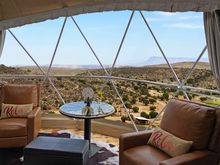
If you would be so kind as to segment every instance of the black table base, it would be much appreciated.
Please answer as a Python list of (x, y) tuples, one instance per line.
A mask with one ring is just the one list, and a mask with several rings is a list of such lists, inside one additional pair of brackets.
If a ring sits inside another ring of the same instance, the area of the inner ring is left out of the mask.
[(84, 138), (85, 140), (89, 140), (89, 144), (91, 141), (91, 119), (85, 119), (84, 122)]
[(89, 157), (91, 157), (97, 152), (101, 149), (101, 148), (96, 145), (92, 144), (91, 143), (91, 119), (84, 119), (84, 140), (88, 140), (89, 142), (89, 152), (90, 150), (89, 155)]

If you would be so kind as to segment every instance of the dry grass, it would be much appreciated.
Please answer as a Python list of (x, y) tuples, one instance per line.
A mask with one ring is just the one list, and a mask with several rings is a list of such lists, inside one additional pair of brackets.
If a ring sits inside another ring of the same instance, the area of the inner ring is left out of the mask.
[[(88, 69), (84, 69), (70, 68), (54, 67), (52, 67), (50, 71), (50, 74), (53, 75), (76, 75), (84, 72)], [(42, 74), (42, 73), (37, 67), (33, 67), (32, 66), (28, 67), (18, 67), (21, 69), (27, 72), (29, 73), (27, 74)], [(48, 69), (48, 67), (42, 67), (42, 68), (46, 73)]]

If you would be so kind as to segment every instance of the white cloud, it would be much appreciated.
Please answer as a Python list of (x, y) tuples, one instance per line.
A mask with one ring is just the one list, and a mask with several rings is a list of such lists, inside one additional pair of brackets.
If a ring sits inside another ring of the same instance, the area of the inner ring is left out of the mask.
[(181, 20), (185, 20), (198, 19), (202, 19), (202, 17), (200, 16), (184, 16), (180, 17)]
[(83, 30), (94, 31), (102, 31), (105, 30), (103, 31), (108, 30), (114, 30), (118, 28), (114, 26), (108, 26), (102, 25), (104, 26), (88, 26), (85, 28), (83, 28)]
[(98, 27), (88, 27), (84, 29), (91, 31), (100, 30), (102, 28)]
[(189, 29), (201, 29), (205, 28), (201, 25), (188, 23), (176, 23), (168, 25), (167, 24), (163, 26), (168, 27), (174, 28)]
[(159, 22), (164, 20), (160, 18), (149, 18), (149, 17), (145, 19), (149, 22)]
[(158, 12), (160, 15), (165, 16), (174, 16), (178, 13), (165, 12)]

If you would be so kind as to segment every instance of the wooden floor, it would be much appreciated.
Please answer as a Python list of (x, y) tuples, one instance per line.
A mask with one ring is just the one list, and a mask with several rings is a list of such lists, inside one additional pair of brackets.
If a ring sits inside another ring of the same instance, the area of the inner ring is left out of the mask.
[[(121, 134), (129, 132), (133, 132), (135, 131), (133, 126), (131, 124), (123, 123), (120, 121), (113, 121), (105, 119), (95, 119), (93, 120), (92, 121), (92, 132), (94, 133), (98, 133), (100, 134), (118, 138)], [(78, 129), (83, 130), (84, 126), (84, 120), (78, 120), (70, 118), (68, 118), (60, 114), (42, 114), (42, 128), (45, 129)], [(144, 130), (145, 128), (146, 127), (140, 126), (138, 126), (138, 130)]]

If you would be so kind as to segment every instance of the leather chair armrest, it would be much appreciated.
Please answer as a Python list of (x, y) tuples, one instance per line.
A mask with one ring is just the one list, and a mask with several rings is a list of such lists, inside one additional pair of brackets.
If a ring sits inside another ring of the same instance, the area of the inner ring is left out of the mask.
[(142, 131), (138, 132), (135, 132), (122, 134), (119, 138), (119, 151), (123, 151), (125, 150), (133, 147), (142, 145), (146, 145), (152, 133), (152, 131)]
[(217, 165), (218, 159), (217, 154), (214, 153), (209, 151), (196, 151), (188, 153), (175, 157), (171, 158), (172, 159), (165, 160), (160, 162), (159, 165), (196, 165), (194, 164), (203, 165), (211, 164), (213, 165)]
[(41, 108), (39, 107), (37, 107), (33, 109), (29, 114), (27, 118), (28, 130), (28, 142), (31, 142), (37, 135), (41, 127)]
[(123, 152), (128, 149), (137, 146), (143, 145), (147, 145), (147, 143), (152, 133), (152, 131), (142, 131), (138, 132), (135, 132), (122, 134), (119, 138), (119, 165), (123, 165), (125, 161), (123, 157)]

